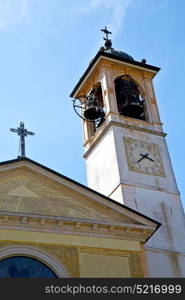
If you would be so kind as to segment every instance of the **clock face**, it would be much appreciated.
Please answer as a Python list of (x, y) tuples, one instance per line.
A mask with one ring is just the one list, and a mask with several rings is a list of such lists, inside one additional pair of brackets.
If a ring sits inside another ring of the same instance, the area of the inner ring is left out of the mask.
[(127, 159), (129, 170), (148, 174), (160, 176), (165, 176), (163, 164), (161, 159), (159, 145), (154, 143), (144, 142), (146, 141), (137, 140), (125, 137), (124, 140), (126, 151)]

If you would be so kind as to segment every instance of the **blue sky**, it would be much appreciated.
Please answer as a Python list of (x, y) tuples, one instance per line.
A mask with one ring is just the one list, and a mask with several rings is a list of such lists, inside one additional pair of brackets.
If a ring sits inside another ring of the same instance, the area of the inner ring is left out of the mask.
[(103, 44), (101, 28), (107, 25), (112, 33), (113, 47), (128, 53), (140, 62), (142, 58), (146, 58), (148, 64), (159, 66), (161, 70), (154, 80), (154, 85), (164, 131), (168, 134), (166, 138), (174, 170), (184, 206), (185, 206), (185, 191), (184, 170), (185, 140), (184, 136), (185, 128), (184, 116), (185, 106), (185, 61), (184, 57), (185, 49), (185, 0), (67, 0), (0, 0), (0, 113), (0, 138), (1, 142), (0, 153), (0, 160), (4, 161), (16, 158), (18, 153), (18, 137), (9, 131), (10, 127), (17, 127), (22, 120), (28, 129), (35, 131), (36, 136), (26, 138), (26, 153), (28, 157), (86, 185), (86, 178), (85, 163), (83, 157), (83, 147), (81, 121), (72, 110), (72, 102), (69, 95), (75, 85), (87, 67), (89, 62)]

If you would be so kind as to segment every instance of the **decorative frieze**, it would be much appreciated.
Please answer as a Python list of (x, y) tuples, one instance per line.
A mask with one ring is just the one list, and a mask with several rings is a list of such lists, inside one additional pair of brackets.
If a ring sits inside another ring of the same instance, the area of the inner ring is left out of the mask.
[(58, 226), (63, 227), (64, 223), (63, 225), (63, 221), (59, 220), (58, 222)]
[(24, 224), (28, 222), (28, 217), (22, 217), (21, 221), (23, 222), (21, 223), (25, 223)]
[(8, 222), (9, 220), (9, 216), (8, 215), (4, 215), (2, 218), (2, 219), (4, 222)]
[(92, 227), (92, 228), (95, 232), (98, 228), (98, 224), (93, 224)]
[(151, 235), (153, 228), (144, 228), (147, 226), (143, 226), (134, 224), (128, 226), (127, 224), (114, 224), (103, 222), (93, 222), (89, 220), (85, 220), (81, 219), (79, 220), (75, 219), (54, 217), (48, 216), (43, 216), (27, 214), (21, 215), (22, 214), (12, 213), (6, 214), (1, 212), (0, 219), (0, 228), (5, 229), (12, 229), (29, 231), (46, 232), (64, 233), (64, 232), (72, 234), (78, 234), (82, 235), (86, 234), (98, 236), (98, 235), (110, 237), (114, 237), (130, 239), (144, 241)]
[(42, 225), (46, 225), (46, 219), (42, 218), (40, 220), (40, 224)]
[(114, 232), (115, 227), (114, 226), (110, 226), (109, 230), (112, 232), (113, 230)]
[(82, 228), (81, 227), (81, 223), (80, 222), (76, 222), (75, 224), (75, 228), (78, 229)]

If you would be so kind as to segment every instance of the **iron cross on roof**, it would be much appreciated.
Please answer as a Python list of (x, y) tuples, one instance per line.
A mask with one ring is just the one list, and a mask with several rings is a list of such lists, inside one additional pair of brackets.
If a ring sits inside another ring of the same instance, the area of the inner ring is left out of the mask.
[(20, 157), (25, 157), (25, 137), (28, 135), (35, 135), (35, 133), (24, 128), (24, 122), (20, 122), (20, 127), (16, 128), (18, 129), (10, 128), (10, 131), (17, 133), (20, 137), (20, 144), (21, 152), (21, 156), (17, 156)]
[(108, 30), (106, 25), (104, 29), (101, 29), (101, 31), (105, 33), (106, 37), (106, 39), (104, 36), (104, 40), (109, 40), (109, 39), (108, 35), (113, 33), (109, 31)]
[(106, 25), (104, 29), (101, 29), (101, 32), (102, 30), (105, 34), (107, 36), (102, 38), (105, 40), (105, 44), (104, 45), (106, 50), (107, 50), (111, 49), (112, 45), (112, 43), (111, 38), (110, 40), (108, 35), (113, 33), (109, 31), (108, 31)]

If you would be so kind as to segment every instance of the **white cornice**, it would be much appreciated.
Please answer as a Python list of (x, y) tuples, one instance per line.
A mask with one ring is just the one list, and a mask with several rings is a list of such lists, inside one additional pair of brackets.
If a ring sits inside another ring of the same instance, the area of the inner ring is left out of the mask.
[(31, 214), (0, 212), (0, 230), (3, 229), (19, 230), (39, 232), (45, 232), (74, 235), (87, 235), (99, 237), (109, 237), (113, 238), (135, 240), (143, 242), (147, 240), (153, 233), (155, 229), (153, 226), (140, 225), (134, 224), (120, 223), (122, 224), (113, 223), (99, 222), (92, 220), (88, 220), (69, 218), (62, 217), (44, 216)]

